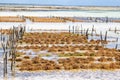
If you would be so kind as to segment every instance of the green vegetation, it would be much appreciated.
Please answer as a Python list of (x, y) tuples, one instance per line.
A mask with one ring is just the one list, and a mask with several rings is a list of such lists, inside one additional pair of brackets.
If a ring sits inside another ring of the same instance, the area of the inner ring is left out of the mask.
[(44, 56), (48, 57), (52, 55), (48, 53), (46, 54), (39, 54), (39, 57), (46, 57)]
[(64, 53), (62, 54), (58, 54), (59, 57), (63, 57), (76, 56), (84, 56), (84, 53)]
[(93, 53), (91, 53), (90, 56), (95, 56), (95, 54)]

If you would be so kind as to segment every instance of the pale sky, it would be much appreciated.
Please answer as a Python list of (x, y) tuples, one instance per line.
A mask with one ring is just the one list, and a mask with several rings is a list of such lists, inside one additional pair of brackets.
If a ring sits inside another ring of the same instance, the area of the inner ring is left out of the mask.
[(0, 0), (0, 3), (11, 3), (26, 4), (40, 4), (45, 5), (43, 4), (48, 5), (75, 5), (79, 6), (84, 5), (82, 6), (86, 5), (90, 6), (88, 5), (95, 6), (120, 6), (120, 0)]

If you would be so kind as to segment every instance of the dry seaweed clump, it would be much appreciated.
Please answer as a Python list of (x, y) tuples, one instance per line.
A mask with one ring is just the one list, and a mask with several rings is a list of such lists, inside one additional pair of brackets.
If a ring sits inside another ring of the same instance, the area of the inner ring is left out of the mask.
[[(55, 61), (47, 60), (42, 58), (36, 57), (32, 58), (30, 61), (30, 59), (22, 60), (20, 65), (16, 67), (18, 67), (21, 71), (30, 71), (45, 70), (59, 70), (63, 69), (66, 70), (81, 69), (104, 69), (108, 70), (113, 69), (120, 69), (120, 62), (114, 62), (106, 63), (98, 62), (100, 63), (95, 63), (96, 59), (92, 57), (80, 58), (73, 57), (67, 58), (62, 58), (58, 60), (58, 63), (54, 62)], [(104, 58), (100, 58), (102, 62), (103, 61), (104, 61)], [(106, 61), (107, 59), (107, 58), (105, 59)], [(18, 60), (19, 62), (19, 59)]]
[(66, 22), (66, 21), (58, 17), (35, 17), (31, 16), (27, 16), (25, 17), (29, 19), (33, 22), (55, 22), (53, 23), (58, 22)]
[[(46, 50), (50, 55), (49, 54), (45, 55), (48, 56), (53, 55), (51, 54), (58, 55), (59, 57), (59, 59), (57, 61), (47, 60), (39, 57), (42, 55), (37, 54), (40, 56), (32, 58), (28, 56), (23, 56), (23, 60), (17, 58), (16, 61), (21, 63), (19, 64), (21, 65), (17, 66), (21, 71), (29, 71), (46, 70), (59, 70), (63, 69), (65, 70), (82, 69), (108, 69), (106, 70), (113, 69), (120, 69), (120, 55), (118, 50), (105, 48), (103, 47), (98, 44), (102, 42), (99, 40), (91, 40), (89, 43), (85, 35), (78, 35), (70, 33), (44, 33), (38, 33), (34, 32), (36, 33), (25, 33), (22, 40), (18, 41), (21, 43), (25, 43), (26, 45), (27, 46), (18, 46), (17, 49), (26, 49), (24, 50), (31, 49), (37, 52)], [(19, 52), (15, 55), (18, 57), (19, 57), (24, 54)], [(107, 42), (103, 42), (106, 44), (107, 44)], [(28, 43), (30, 45), (27, 45)], [(84, 45), (81, 45), (82, 44)]]
[(92, 63), (89, 65), (89, 69), (103, 69), (107, 70), (116, 69), (120, 69), (120, 65), (116, 63), (108, 63), (110, 64), (106, 63)]
[(97, 60), (101, 62), (106, 62), (108, 60), (104, 57), (102, 57)]
[(22, 58), (16, 58), (15, 61), (17, 62), (21, 62), (22, 60)]
[(70, 57), (72, 58), (60, 59), (58, 60), (59, 64), (62, 64), (65, 70), (78, 69), (88, 69), (89, 67), (88, 63), (89, 64), (95, 59), (93, 58), (80, 58)]
[(115, 56), (115, 60), (118, 61), (120, 61), (120, 55), (116, 55), (118, 56)]
[(18, 16), (0, 16), (0, 22), (25, 22), (25, 19), (22, 18)]
[(1, 29), (0, 32), (2, 34), (11, 34), (12, 32), (12, 30), (8, 29)]
[(104, 58), (106, 57), (100, 57), (98, 60), (98, 61), (103, 62), (113, 61), (114, 60), (110, 57)]
[(46, 60), (38, 57), (34, 57), (34, 58), (31, 59), (33, 60), (23, 60), (20, 65), (19, 67), (21, 71), (25, 71), (23, 70), (30, 71), (43, 70), (57, 70), (55, 69), (59, 70), (61, 68), (58, 64), (53, 61)]
[(70, 17), (37, 17), (31, 16), (27, 16), (25, 17), (29, 19), (33, 22), (50, 22), (54, 23), (59, 22), (65, 22), (69, 21), (74, 22), (84, 22), (84, 20), (80, 20)]
[(30, 57), (26, 55), (22, 58), (26, 59), (30, 59)]
[(27, 43), (32, 44), (71, 44), (72, 42), (72, 44), (87, 43), (88, 42), (86, 36), (84, 35), (79, 35), (66, 32), (56, 33), (46, 33), (48, 32), (39, 33), (35, 32), (37, 33), (26, 33), (23, 37), (22, 41), (18, 41), (21, 43), (24, 43), (22, 42), (29, 44)]
[[(59, 64), (61, 64), (65, 70), (80, 69), (104, 69), (108, 70), (113, 69), (120, 69), (120, 62), (115, 62), (117, 63), (113, 62), (107, 63), (98, 62), (100, 63), (95, 63), (96, 59), (95, 59), (92, 57), (82, 58), (78, 58), (73, 57), (69, 58), (61, 59), (58, 60)], [(110, 59), (111, 62), (111, 58), (104, 58), (103, 57), (99, 59), (101, 60), (99, 61), (109, 61), (109, 59)]]

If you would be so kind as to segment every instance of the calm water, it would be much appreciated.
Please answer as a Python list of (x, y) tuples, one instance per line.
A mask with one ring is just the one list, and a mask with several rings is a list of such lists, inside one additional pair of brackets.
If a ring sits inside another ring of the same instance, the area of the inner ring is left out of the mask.
[(6, 15), (11, 16), (17, 16), (18, 15), (23, 16), (21, 15), (28, 16), (60, 16), (73, 17), (73, 16), (80, 17), (111, 17), (120, 18), (120, 11), (104, 11), (100, 10), (102, 11), (99, 11), (95, 10), (97, 11), (93, 10), (92, 11), (90, 10), (64, 10), (60, 11), (2, 11), (0, 12), (0, 16), (8, 16)]

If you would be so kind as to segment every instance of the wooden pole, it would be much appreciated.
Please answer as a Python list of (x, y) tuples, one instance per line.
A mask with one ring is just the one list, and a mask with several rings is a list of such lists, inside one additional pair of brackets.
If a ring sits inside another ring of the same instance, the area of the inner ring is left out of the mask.
[(86, 36), (88, 40), (88, 35), (89, 27), (86, 31)]
[[(2, 32), (1, 34), (1, 42), (2, 48), (4, 52), (3, 53), (3, 63), (4, 61), (3, 66), (3, 74), (4, 78), (7, 78), (7, 64), (8, 58), (7, 60), (7, 56), (8, 52), (10, 57), (11, 56), (12, 57), (11, 66), (12, 75), (15, 76), (15, 65), (16, 51), (17, 43), (18, 39), (21, 39), (22, 38), (25, 31), (25, 28), (21, 27), (19, 31), (19, 28), (17, 28), (13, 26), (13, 28), (10, 32), (9, 37), (8, 35), (6, 39), (6, 36), (3, 36)], [(2, 31), (2, 29), (0, 30)]]
[(79, 26), (77, 29), (77, 34), (79, 34)]
[(116, 26), (114, 31), (116, 34), (117, 30), (117, 29)]
[(116, 44), (115, 49), (119, 48), (118, 47), (118, 44)]
[(94, 24), (92, 28), (91, 36), (93, 36), (94, 28)]
[(74, 33), (74, 25), (73, 27), (73, 35)]
[(69, 27), (69, 34), (70, 32), (70, 25)]
[(118, 38), (116, 38), (116, 42), (118, 42)]
[(103, 45), (103, 41), (102, 32), (100, 32), (100, 36), (102, 47)]
[(105, 39), (103, 40), (107, 41), (107, 30), (105, 34)]
[(81, 36), (83, 34), (82, 25), (81, 23)]

